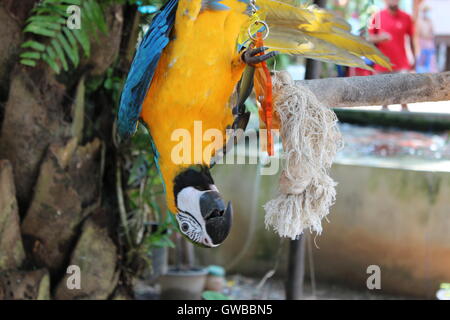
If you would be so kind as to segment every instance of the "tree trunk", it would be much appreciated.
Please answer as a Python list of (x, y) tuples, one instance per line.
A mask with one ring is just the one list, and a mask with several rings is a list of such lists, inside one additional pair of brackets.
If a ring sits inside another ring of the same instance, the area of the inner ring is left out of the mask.
[[(113, 298), (116, 292), (120, 291), (122, 296), (123, 288), (118, 288), (122, 250), (118, 234), (117, 208), (114, 181), (116, 151), (112, 141), (115, 105), (111, 95), (102, 87), (86, 93), (86, 86), (89, 81), (104, 74), (106, 70), (126, 54), (120, 50), (129, 44), (129, 24), (124, 24), (124, 11), (127, 6), (113, 5), (106, 11), (106, 19), (109, 25), (109, 34), (101, 36), (98, 42), (92, 42), (91, 58), (83, 60), (79, 67), (67, 74), (57, 76), (46, 64), (40, 63), (34, 69), (19, 64), (20, 45), (24, 39), (22, 29), (31, 9), (39, 0), (2, 0), (0, 4), (0, 251), (0, 298), (19, 299), (98, 299)], [(70, 288), (66, 285), (71, 275), (67, 271), (70, 264), (80, 267), (81, 288)]]

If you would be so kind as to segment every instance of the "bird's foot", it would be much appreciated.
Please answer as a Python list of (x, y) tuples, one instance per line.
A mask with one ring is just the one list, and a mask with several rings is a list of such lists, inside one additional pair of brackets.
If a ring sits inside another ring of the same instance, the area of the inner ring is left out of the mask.
[(276, 51), (272, 51), (266, 54), (260, 54), (262, 53), (268, 49), (268, 47), (260, 47), (256, 48), (250, 47), (246, 50), (245, 50), (241, 57), (244, 62), (245, 63), (250, 66), (254, 67), (258, 64), (267, 60), (277, 55), (279, 53)]

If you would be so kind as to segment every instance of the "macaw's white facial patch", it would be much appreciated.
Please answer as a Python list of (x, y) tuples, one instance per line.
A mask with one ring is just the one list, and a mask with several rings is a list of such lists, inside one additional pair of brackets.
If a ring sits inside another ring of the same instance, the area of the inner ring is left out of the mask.
[(203, 194), (217, 190), (217, 188), (212, 184), (212, 190), (201, 191), (193, 187), (187, 187), (182, 189), (177, 195), (177, 205), (178, 213), (176, 216), (181, 232), (194, 242), (211, 245), (212, 241), (206, 231), (205, 221), (201, 213), (200, 203), (200, 199)]
[(191, 214), (197, 221), (203, 220), (201, 213), (200, 206), (200, 198), (204, 193), (209, 191), (200, 191), (193, 187), (186, 187), (179, 192), (177, 196), (177, 207), (179, 211), (183, 212), (187, 212)]
[(191, 215), (187, 212), (180, 211), (176, 216), (181, 232), (185, 235), (192, 241), (199, 243), (202, 243), (204, 236), (204, 229), (200, 223)]

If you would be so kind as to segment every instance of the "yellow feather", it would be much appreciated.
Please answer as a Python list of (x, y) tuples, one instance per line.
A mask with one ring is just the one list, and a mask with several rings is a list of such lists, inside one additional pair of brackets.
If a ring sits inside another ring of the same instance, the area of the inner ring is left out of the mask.
[(390, 69), (391, 66), (388, 58), (378, 51), (378, 49), (371, 44), (354, 35), (337, 30), (332, 33), (326, 33), (314, 34), (314, 36), (347, 51), (360, 56), (364, 56), (378, 64)]
[(372, 44), (362, 38), (350, 33), (351, 28), (347, 22), (328, 11), (313, 5), (295, 5), (295, 0), (257, 0), (258, 10), (257, 14), (264, 17), (270, 28), (270, 36), (265, 42), (270, 49), (286, 53), (303, 55), (307, 57), (350, 66), (355, 66), (370, 69), (362, 60), (363, 56), (386, 68), (390, 68), (389, 59), (385, 56)]
[(314, 16), (314, 12), (306, 7), (296, 7), (287, 3), (281, 1), (275, 0), (257, 0), (258, 13), (266, 16), (266, 22), (275, 21), (282, 22), (291, 26), (295, 27), (299, 24), (306, 23), (310, 23), (316, 20), (316, 17)]
[(258, 12), (254, 14), (243, 24), (243, 25), (240, 32), (237, 43), (243, 45), (250, 40), (248, 35), (249, 29), (252, 34), (256, 34), (256, 33), (259, 29), (261, 26), (255, 23), (258, 21), (263, 21), (265, 20), (265, 16), (264, 12)]
[(282, 53), (293, 54), (299, 54), (305, 57), (323, 61), (356, 67), (365, 68), (369, 68), (360, 57), (353, 54), (330, 43), (318, 38), (313, 37), (298, 30), (292, 29), (288, 29), (277, 27), (272, 27), (270, 35), (268, 39), (266, 39), (265, 44), (272, 49)]
[(331, 12), (325, 9), (313, 5), (308, 7), (308, 9), (313, 12), (315, 19), (312, 21), (310, 21), (311, 25), (314, 26), (316, 31), (324, 32), (325, 30), (330, 31), (328, 28), (330, 26), (339, 28), (346, 31), (351, 31), (351, 27), (349, 23), (347, 23), (344, 19), (337, 16)]

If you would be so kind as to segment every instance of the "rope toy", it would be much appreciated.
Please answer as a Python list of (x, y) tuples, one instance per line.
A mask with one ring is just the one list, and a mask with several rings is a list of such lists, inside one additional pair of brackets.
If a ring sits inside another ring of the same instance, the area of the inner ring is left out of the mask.
[(342, 138), (337, 125), (337, 118), (334, 112), (320, 103), (316, 97), (308, 88), (296, 86), (287, 72), (276, 72), (272, 79), (273, 88), (274, 118), (278, 118), (280, 122), (280, 132), (283, 145), (285, 161), (279, 184), (279, 192), (276, 198), (267, 202), (264, 206), (265, 212), (265, 224), (268, 229), (272, 228), (282, 237), (297, 239), (306, 227), (320, 235), (322, 231), (321, 220), (328, 215), (330, 207), (334, 204), (336, 193), (335, 188), (337, 184), (328, 174), (337, 151), (343, 146)]

